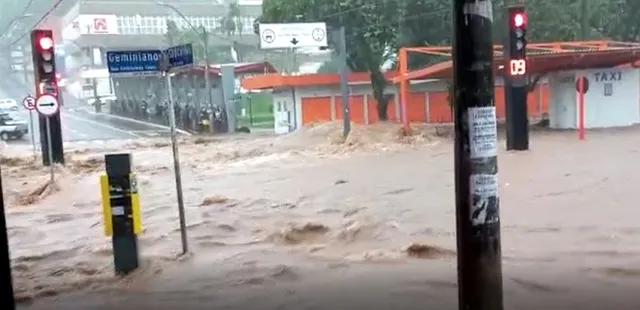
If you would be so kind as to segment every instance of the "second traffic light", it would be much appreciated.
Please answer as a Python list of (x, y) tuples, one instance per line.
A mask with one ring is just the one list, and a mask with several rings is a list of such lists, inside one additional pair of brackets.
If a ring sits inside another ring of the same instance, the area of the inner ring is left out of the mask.
[(524, 77), (526, 76), (528, 71), (526, 58), (527, 40), (527, 16), (524, 7), (520, 6), (510, 7), (507, 10), (508, 14), (508, 30), (506, 46), (508, 50), (506, 54), (508, 58), (507, 74), (513, 78)]
[(506, 121), (507, 150), (529, 150), (529, 135), (527, 105), (528, 82), (529, 70), (526, 49), (527, 51), (527, 25), (528, 21), (524, 6), (513, 6), (506, 9), (507, 32), (506, 41), (504, 45), (506, 49), (504, 55), (504, 87), (506, 103), (505, 109)]
[(510, 7), (508, 10), (510, 23), (509, 27), (510, 47), (510, 56), (514, 58), (524, 58), (526, 55), (526, 47), (527, 43), (526, 36), (527, 20), (527, 16), (524, 7), (520, 6), (516, 7)]
[[(55, 60), (55, 46), (52, 31), (47, 29), (37, 29), (31, 31), (31, 44), (34, 73), (34, 82), (36, 96), (47, 94), (53, 95), (60, 101), (60, 95), (58, 90)], [(64, 164), (64, 157), (63, 142), (61, 129), (60, 112), (52, 116), (39, 115), (39, 126), (41, 149), (44, 151), (48, 150), (48, 143), (47, 135), (51, 134), (52, 160), (55, 163)], [(50, 165), (49, 156), (42, 156), (44, 165)], [(47, 132), (46, 125), (46, 118), (49, 117), (50, 132)]]

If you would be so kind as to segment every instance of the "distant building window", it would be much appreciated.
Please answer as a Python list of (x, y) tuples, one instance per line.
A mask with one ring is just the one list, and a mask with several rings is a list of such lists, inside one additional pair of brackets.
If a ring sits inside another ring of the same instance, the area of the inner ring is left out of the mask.
[[(223, 17), (219, 16), (205, 16), (187, 17), (188, 22), (178, 16), (147, 16), (133, 15), (131, 16), (117, 16), (117, 24), (118, 32), (122, 34), (166, 34), (167, 20), (173, 20), (178, 28), (187, 29), (191, 28), (190, 24), (197, 28), (203, 27), (211, 32), (221, 32), (222, 28), (222, 23)], [(253, 23), (256, 17), (245, 16), (234, 18), (236, 25), (236, 34), (253, 34)]]

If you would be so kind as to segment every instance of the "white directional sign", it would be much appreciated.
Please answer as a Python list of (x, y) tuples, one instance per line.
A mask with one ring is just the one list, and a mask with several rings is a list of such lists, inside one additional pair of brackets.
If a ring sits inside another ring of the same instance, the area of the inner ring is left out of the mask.
[(58, 113), (59, 109), (59, 104), (57, 98), (51, 95), (45, 94), (38, 97), (35, 104), (35, 107), (38, 112), (39, 113), (46, 116), (50, 116)]
[(325, 23), (292, 23), (290, 24), (259, 24), (260, 42), (261, 49), (277, 49), (303, 47), (327, 47), (327, 32)]
[(29, 95), (23, 99), (23, 107), (30, 111), (34, 110), (35, 108), (36, 99), (33, 97)]

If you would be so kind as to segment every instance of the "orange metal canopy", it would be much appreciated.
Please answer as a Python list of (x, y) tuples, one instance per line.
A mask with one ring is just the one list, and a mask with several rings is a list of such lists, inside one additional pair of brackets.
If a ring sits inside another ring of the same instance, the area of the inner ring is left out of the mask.
[[(573, 42), (531, 43), (527, 46), (528, 69), (530, 74), (542, 74), (556, 71), (580, 69), (614, 67), (624, 65), (640, 66), (640, 43), (633, 43), (609, 41), (579, 41)], [(322, 85), (339, 85), (339, 74), (322, 74), (282, 75), (278, 73), (253, 76), (243, 79), (241, 84), (244, 89), (251, 90), (287, 87)], [(407, 72), (404, 76), (404, 80), (425, 79), (439, 79), (452, 77), (452, 62), (450, 60), (420, 69)], [(399, 59), (410, 52), (414, 52), (451, 57), (451, 47), (408, 47), (399, 49)], [(503, 50), (501, 45), (495, 45), (494, 49), (496, 74), (502, 75)], [(351, 73), (348, 78), (350, 83), (369, 82), (369, 73)], [(398, 83), (403, 79), (401, 74), (397, 71), (390, 71), (385, 73), (385, 77), (392, 83)]]
[[(533, 43), (527, 45), (527, 55), (529, 74), (543, 74), (556, 71), (581, 69), (614, 67), (626, 64), (631, 64), (635, 66), (636, 61), (640, 60), (640, 43), (633, 43), (609, 41), (580, 41), (572, 42)], [(406, 73), (405, 79), (409, 80), (418, 79), (429, 79), (450, 78), (452, 74), (452, 62), (448, 61)], [(401, 48), (400, 53), (416, 52), (451, 57), (451, 47), (415, 47), (413, 48)], [(497, 74), (502, 74), (504, 61), (503, 54), (503, 49), (502, 45), (495, 45), (494, 49), (495, 69)], [(402, 81), (402, 76), (398, 74), (390, 81), (396, 83)]]

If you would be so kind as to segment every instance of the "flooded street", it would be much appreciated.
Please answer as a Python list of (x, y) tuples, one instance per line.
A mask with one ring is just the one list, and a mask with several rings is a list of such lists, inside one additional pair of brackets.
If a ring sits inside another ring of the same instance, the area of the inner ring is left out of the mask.
[[(173, 309), (178, 308), (211, 309), (353, 309), (357, 307), (411, 309), (441, 306), (445, 309), (456, 308), (455, 218), (452, 145), (441, 129), (424, 129), (419, 137), (397, 138), (397, 128), (374, 126), (367, 129), (356, 127), (351, 141), (337, 145), (340, 127), (330, 123), (282, 137), (239, 138), (209, 141), (191, 137), (182, 142), (181, 157), (189, 240), (193, 255), (179, 259), (180, 239), (170, 147), (165, 141), (132, 142), (100, 148), (69, 150), (67, 167), (58, 169), (58, 183), (46, 186), (47, 170), (32, 162), (29, 150), (6, 152), (2, 168), (15, 287), (22, 309)], [(504, 289), (507, 309), (602, 309), (608, 305), (616, 309), (638, 309), (640, 284), (640, 195), (640, 128), (588, 132), (587, 141), (579, 142), (575, 132), (533, 132), (530, 152), (499, 153)], [(142, 267), (139, 273), (123, 279), (114, 278), (110, 239), (103, 235), (98, 176), (104, 172), (103, 153), (131, 150), (140, 183), (144, 233), (140, 236)]]

